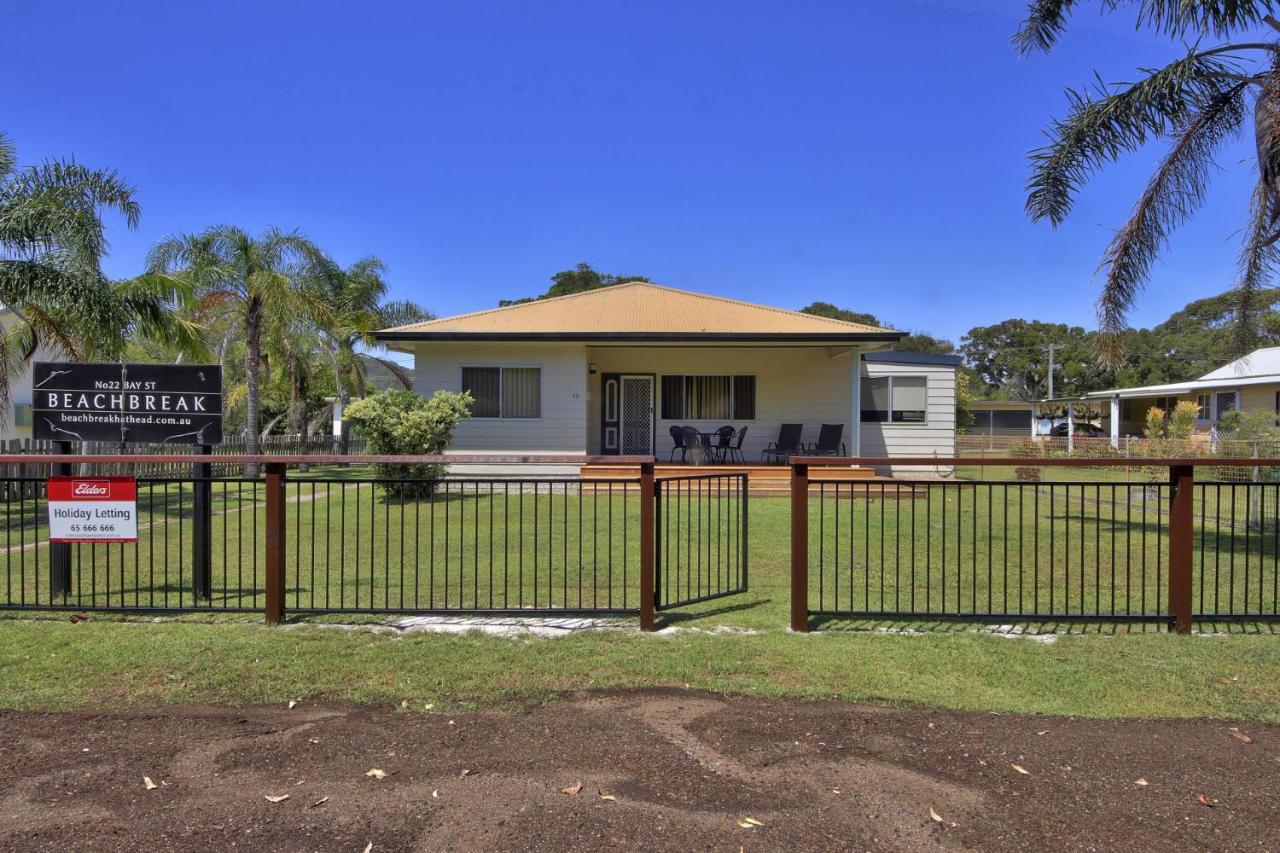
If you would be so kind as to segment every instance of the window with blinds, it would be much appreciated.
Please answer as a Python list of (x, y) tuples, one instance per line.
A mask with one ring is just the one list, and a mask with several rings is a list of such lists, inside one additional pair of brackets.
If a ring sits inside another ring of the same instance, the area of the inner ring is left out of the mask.
[(474, 399), (471, 416), (478, 418), (539, 418), (541, 414), (541, 369), (526, 367), (463, 367), (462, 372), (462, 390), (471, 393)]
[(917, 376), (863, 378), (861, 384), (861, 422), (888, 422), (914, 424), (927, 424), (927, 403), (928, 397), (927, 378)]
[(662, 418), (666, 420), (753, 420), (756, 415), (756, 377), (752, 375), (663, 375), (661, 382), (661, 400)]

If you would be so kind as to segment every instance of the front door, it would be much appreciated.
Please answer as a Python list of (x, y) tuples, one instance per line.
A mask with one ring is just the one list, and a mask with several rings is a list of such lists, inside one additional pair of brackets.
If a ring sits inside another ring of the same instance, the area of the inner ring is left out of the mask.
[(653, 375), (605, 373), (601, 378), (601, 451), (608, 455), (653, 455), (654, 441), (654, 396), (655, 384)]

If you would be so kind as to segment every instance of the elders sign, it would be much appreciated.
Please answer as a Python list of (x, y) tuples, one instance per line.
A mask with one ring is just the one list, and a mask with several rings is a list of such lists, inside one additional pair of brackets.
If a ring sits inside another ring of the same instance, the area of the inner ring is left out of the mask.
[(33, 436), (39, 440), (107, 442), (115, 443), (138, 442), (184, 445), (213, 445), (222, 443), (222, 381), (220, 365), (79, 364), (37, 362), (33, 367)]
[(135, 479), (130, 477), (81, 477), (55, 476), (48, 479), (49, 542), (55, 543), (132, 542), (137, 540), (137, 504)]

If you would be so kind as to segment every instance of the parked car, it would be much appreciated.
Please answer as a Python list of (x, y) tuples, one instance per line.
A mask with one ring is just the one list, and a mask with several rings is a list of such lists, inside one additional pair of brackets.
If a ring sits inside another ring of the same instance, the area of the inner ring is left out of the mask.
[[(1100, 426), (1090, 423), (1084, 422), (1074, 422), (1074, 435), (1095, 438), (1107, 436)], [(1068, 434), (1068, 424), (1064, 421), (1053, 426), (1050, 430), (1049, 435), (1055, 437), (1066, 437)]]

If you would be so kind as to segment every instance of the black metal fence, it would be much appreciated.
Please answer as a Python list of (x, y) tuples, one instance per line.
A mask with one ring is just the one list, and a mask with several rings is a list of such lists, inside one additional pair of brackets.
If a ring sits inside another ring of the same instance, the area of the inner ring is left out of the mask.
[(260, 482), (231, 479), (138, 479), (138, 539), (130, 543), (50, 544), (45, 479), (8, 480), (0, 508), (4, 523), (0, 535), (0, 608), (135, 611), (263, 611), (265, 578), (263, 517), (264, 495)]
[(310, 478), (285, 481), (288, 520), (285, 607), (290, 612), (389, 612), (499, 614), (635, 614), (640, 608), (639, 538), (640, 534), (640, 495), (637, 478), (601, 480), (512, 478), (424, 481)]
[(1188, 630), (1192, 620), (1263, 620), (1280, 618), (1280, 484), (1194, 481), (1194, 465), (1178, 464), (1166, 469), (1166, 482), (893, 480), (880, 482), (823, 480), (822, 470), (801, 459), (793, 468), (792, 625), (805, 631), (811, 619), (961, 619), (991, 622), (1118, 621), (1167, 623)]
[(748, 474), (737, 473), (663, 477), (656, 480), (656, 521), (655, 526), (657, 565), (655, 581), (655, 601), (658, 611), (722, 597), (746, 591), (748, 579)]

